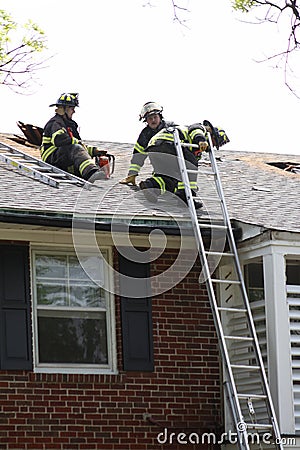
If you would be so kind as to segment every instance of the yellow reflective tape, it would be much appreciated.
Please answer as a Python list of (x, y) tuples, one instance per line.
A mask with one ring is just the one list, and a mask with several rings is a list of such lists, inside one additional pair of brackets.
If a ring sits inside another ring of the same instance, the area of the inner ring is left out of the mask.
[(89, 159), (84, 161), (79, 165), (79, 172), (82, 174), (85, 168), (89, 166), (90, 165), (96, 166), (95, 165), (92, 160)]
[(134, 151), (135, 150), (140, 153), (143, 154), (148, 154), (148, 152), (146, 152), (143, 146), (142, 146), (137, 142), (134, 147)]
[(196, 135), (200, 135), (204, 137), (205, 139), (205, 134), (201, 131), (203, 130), (197, 129), (195, 130), (193, 130), (190, 134), (190, 138), (193, 140)]
[(141, 168), (142, 167), (136, 164), (131, 164), (129, 168), (129, 170), (133, 170), (139, 172)]
[(47, 161), (46, 160), (57, 148), (54, 146), (52, 146), (47, 149), (48, 150), (43, 150), (43, 146), (41, 149), (41, 157), (43, 161)]
[(152, 178), (158, 183), (160, 187), (161, 193), (165, 193), (166, 191), (165, 184), (164, 180), (160, 177), (153, 176)]
[(57, 136), (61, 134), (65, 134), (66, 132), (66, 130), (65, 129), (61, 129), (52, 134), (51, 138), (51, 142), (52, 142), (54, 146), (55, 144), (55, 142), (54, 141)]
[[(197, 187), (197, 182), (195, 182), (191, 181), (189, 184), (190, 188), (192, 189), (196, 189)], [(178, 182), (178, 189), (184, 189), (185, 185), (183, 182)]]

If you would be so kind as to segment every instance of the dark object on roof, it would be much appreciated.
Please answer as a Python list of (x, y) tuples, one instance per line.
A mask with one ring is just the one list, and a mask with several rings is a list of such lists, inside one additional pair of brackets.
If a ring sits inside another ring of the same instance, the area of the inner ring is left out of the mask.
[(299, 163), (291, 162), (269, 162), (271, 163), (266, 163), (268, 164), (275, 167), (282, 169), (282, 170), (294, 173), (300, 173), (300, 165)]
[(34, 145), (40, 146), (42, 144), (42, 140), (43, 128), (29, 124), (24, 124), (23, 122), (19, 121), (18, 120), (17, 124), (22, 131), (26, 138), (28, 142)]

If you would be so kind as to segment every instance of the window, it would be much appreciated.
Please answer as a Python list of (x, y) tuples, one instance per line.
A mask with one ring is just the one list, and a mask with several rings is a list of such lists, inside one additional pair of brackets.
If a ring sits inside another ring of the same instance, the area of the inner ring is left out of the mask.
[(257, 262), (253, 262), (249, 263), (244, 266), (245, 278), (245, 282), (247, 289), (249, 300), (251, 302), (259, 301), (264, 299), (264, 286), (263, 265), (261, 260)]
[(34, 290), (34, 319), (35, 341), (35, 365), (37, 369), (48, 368), (63, 371), (70, 369), (86, 370), (91, 371), (105, 369), (112, 369), (112, 308), (109, 291), (100, 286), (108, 286), (108, 278), (105, 274), (103, 262), (99, 256), (87, 255), (84, 262), (93, 272), (95, 282), (90, 279), (74, 253), (53, 253), (41, 251), (34, 251), (33, 256)]
[(299, 286), (300, 284), (300, 260), (294, 259), (287, 259), (286, 262), (286, 284), (288, 285), (292, 285)]
[(256, 331), (265, 367), (266, 372), (268, 371), (267, 360), (267, 349), (266, 326), (265, 296), (264, 289), (264, 284), (263, 261), (261, 257), (260, 257), (244, 265), (244, 273), (245, 283), (253, 317)]

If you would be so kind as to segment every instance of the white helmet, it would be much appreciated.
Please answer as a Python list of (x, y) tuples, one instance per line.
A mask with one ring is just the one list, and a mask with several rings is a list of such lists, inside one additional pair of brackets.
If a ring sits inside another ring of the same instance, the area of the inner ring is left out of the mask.
[(153, 114), (161, 114), (164, 108), (157, 103), (155, 102), (148, 102), (144, 104), (142, 108), (139, 116), (139, 120), (146, 120), (148, 115)]

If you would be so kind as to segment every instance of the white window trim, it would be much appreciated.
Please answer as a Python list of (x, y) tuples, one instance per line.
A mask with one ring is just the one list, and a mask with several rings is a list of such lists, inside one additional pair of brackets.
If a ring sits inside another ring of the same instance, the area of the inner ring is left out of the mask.
[[(106, 316), (107, 320), (107, 337), (108, 365), (90, 365), (70, 364), (66, 365), (58, 364), (39, 364), (37, 356), (38, 345), (38, 341), (36, 305), (36, 298), (35, 261), (35, 254), (39, 252), (51, 255), (64, 255), (68, 254), (77, 256), (72, 246), (53, 246), (47, 245), (43, 246), (39, 245), (31, 245), (30, 253), (31, 277), (32, 306), (33, 360), (34, 373), (55, 373), (88, 374), (117, 374), (116, 340), (115, 317), (115, 301), (112, 288), (113, 284), (112, 270), (104, 274), (105, 280), (105, 286), (108, 286), (107, 299), (109, 305)], [(109, 265), (112, 266), (113, 257), (111, 247), (100, 247), (107, 255)], [(86, 250), (88, 255), (94, 255), (98, 256), (99, 252)]]

